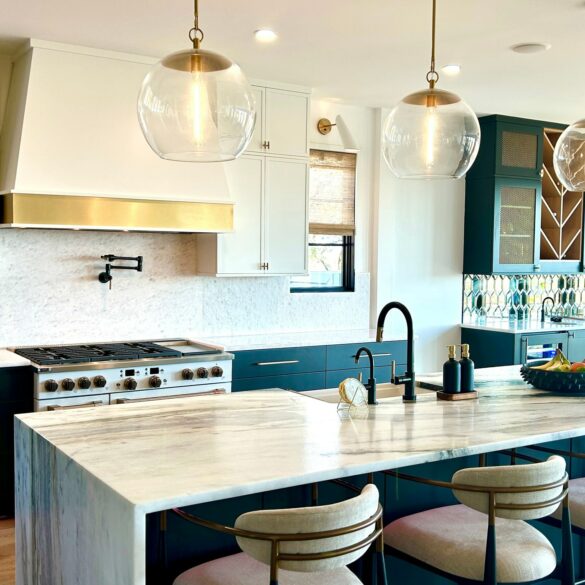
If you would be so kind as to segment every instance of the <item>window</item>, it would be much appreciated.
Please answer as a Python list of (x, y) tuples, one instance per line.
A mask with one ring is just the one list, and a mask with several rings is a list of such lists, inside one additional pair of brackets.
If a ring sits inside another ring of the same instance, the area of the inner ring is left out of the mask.
[(311, 149), (310, 154), (308, 269), (308, 276), (294, 277), (291, 281), (291, 290), (295, 292), (338, 291), (354, 291), (354, 249), (356, 154)]

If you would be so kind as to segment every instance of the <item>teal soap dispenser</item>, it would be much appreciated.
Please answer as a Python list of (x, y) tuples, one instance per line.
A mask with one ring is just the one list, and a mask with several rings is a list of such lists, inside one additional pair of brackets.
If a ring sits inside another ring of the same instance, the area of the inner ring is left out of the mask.
[(460, 393), (461, 391), (461, 364), (456, 359), (456, 345), (449, 345), (448, 348), (449, 353), (448, 355), (448, 359), (443, 366), (443, 392), (451, 394)]
[(461, 369), (461, 392), (470, 392), (474, 391), (474, 363), (470, 358), (469, 344), (461, 344), (461, 358), (459, 362)]

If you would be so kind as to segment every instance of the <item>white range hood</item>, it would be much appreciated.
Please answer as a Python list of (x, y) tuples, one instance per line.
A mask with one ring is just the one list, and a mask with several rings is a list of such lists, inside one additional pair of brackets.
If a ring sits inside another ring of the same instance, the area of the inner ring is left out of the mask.
[[(183, 163), (160, 159), (149, 148), (139, 128), (136, 111), (136, 99), (143, 79), (155, 60), (151, 58), (33, 40), (14, 58), (11, 82), (0, 140), (0, 193), (13, 196), (4, 198), (5, 215), (3, 221), (12, 225), (31, 223), (32, 227), (69, 227), (97, 229), (145, 229), (149, 231), (230, 231), (233, 213), (224, 167), (224, 163)], [(77, 207), (83, 207), (83, 197), (89, 197), (85, 211), (76, 217), (84, 218), (82, 224), (73, 224), (74, 218), (60, 224), (55, 222), (61, 208), (66, 209), (68, 199), (62, 196), (73, 196)], [(111, 225), (104, 225), (104, 214), (92, 225), (92, 209), (108, 207), (115, 201), (121, 202), (105, 215), (125, 214)], [(44, 223), (42, 215), (30, 223), (35, 208), (40, 210), (36, 215), (51, 211), (49, 220)], [(13, 214), (26, 207), (29, 214), (21, 221)], [(141, 214), (149, 200), (156, 200), (156, 208)], [(185, 215), (196, 218), (200, 212), (207, 218), (190, 224)], [(137, 225), (146, 215), (154, 220), (148, 225)], [(166, 218), (158, 230), (156, 216), (160, 213)], [(175, 227), (172, 217), (175, 213), (183, 218)], [(39, 206), (44, 197), (59, 196)], [(130, 198), (136, 205), (124, 204)], [(186, 205), (172, 205), (179, 201)]]

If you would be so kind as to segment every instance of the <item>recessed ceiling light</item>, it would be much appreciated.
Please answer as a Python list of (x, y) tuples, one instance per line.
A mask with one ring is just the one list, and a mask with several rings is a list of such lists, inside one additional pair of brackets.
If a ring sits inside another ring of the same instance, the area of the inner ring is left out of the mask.
[(274, 42), (278, 37), (276, 33), (269, 29), (260, 29), (256, 30), (254, 34), (257, 41), (261, 42), (266, 43)]
[(552, 45), (549, 43), (540, 43), (533, 42), (529, 43), (522, 43), (511, 46), (512, 51), (523, 54), (530, 54), (544, 52), (550, 49)]
[(454, 76), (459, 74), (461, 70), (461, 69), (460, 65), (456, 64), (449, 64), (444, 66), (440, 69), (447, 75), (450, 76)]

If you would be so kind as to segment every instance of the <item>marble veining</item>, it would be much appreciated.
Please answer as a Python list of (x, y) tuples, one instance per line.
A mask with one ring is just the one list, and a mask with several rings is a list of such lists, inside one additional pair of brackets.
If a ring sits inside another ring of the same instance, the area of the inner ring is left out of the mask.
[(585, 320), (566, 318), (562, 322), (558, 323), (547, 320), (544, 323), (539, 320), (510, 320), (503, 318), (492, 318), (478, 319), (468, 318), (463, 321), (460, 327), (509, 333), (513, 334), (522, 333), (536, 333), (585, 329)]
[[(315, 330), (261, 333), (253, 334), (211, 337), (197, 340), (202, 343), (212, 344), (228, 351), (250, 350), (272, 348), (301, 347), (325, 345), (360, 343), (370, 343), (376, 341), (376, 329), (351, 329), (349, 330)], [(388, 341), (405, 338), (389, 335), (383, 341)]]
[(337, 413), (336, 405), (299, 393), (275, 390), (173, 399), (155, 403), (124, 404), (87, 410), (22, 414), (16, 420), (17, 585), (105, 585), (145, 585), (145, 517), (149, 512), (334, 478), (509, 448), (585, 434), (585, 399), (560, 396), (533, 389), (519, 382), (518, 368), (498, 368), (499, 372), (477, 372), (484, 385), (478, 400), (450, 403), (437, 400), (433, 393), (420, 394), (416, 404), (404, 404), (400, 398), (382, 398), (378, 406), (349, 415)]
[(173, 399), (159, 403), (125, 404), (88, 411), (23, 414), (20, 420), (97, 478), (144, 511), (162, 510), (171, 506), (202, 502), (336, 477), (420, 463), (585, 434), (585, 399), (552, 395), (514, 382), (497, 384), (481, 391), (479, 400), (454, 403), (438, 402), (434, 395), (420, 395), (417, 404), (404, 404), (399, 397), (383, 399), (360, 420), (340, 418), (334, 406), (296, 393), (277, 391), (247, 392), (228, 395)]
[(29, 360), (10, 351), (5, 349), (0, 349), (0, 368), (11, 367), (25, 366), (31, 364), (30, 360)]

